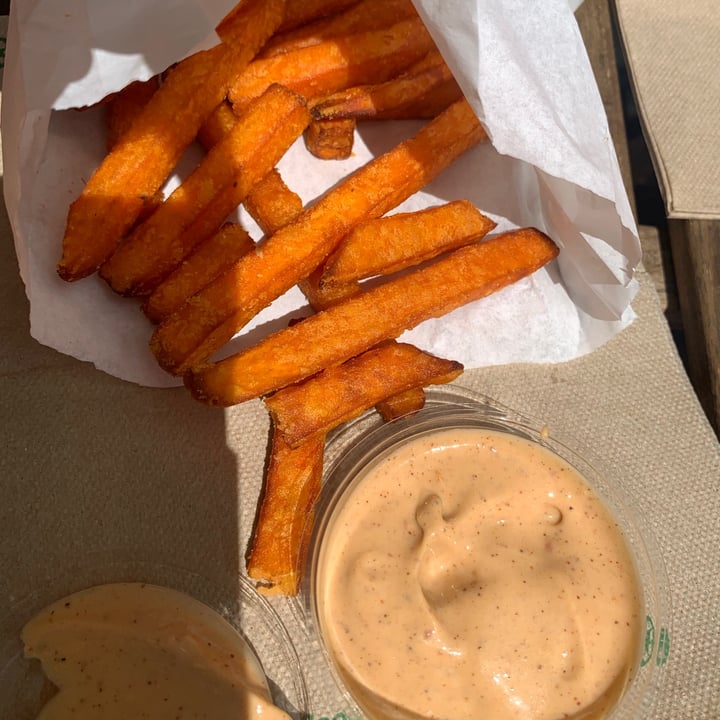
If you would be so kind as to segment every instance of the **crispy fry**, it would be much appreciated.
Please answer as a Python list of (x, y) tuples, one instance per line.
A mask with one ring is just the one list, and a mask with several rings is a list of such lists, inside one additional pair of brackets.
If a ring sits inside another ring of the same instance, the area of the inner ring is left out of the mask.
[(174, 374), (182, 374), (195, 365), (207, 360), (264, 307), (312, 272), (356, 223), (368, 218), (383, 215), (436, 176), (464, 151), (488, 137), (467, 103), (461, 100), (425, 126), (413, 137), (361, 168), (300, 215), (296, 221), (278, 231), (211, 284), (156, 328), (151, 341), (151, 348), (161, 367)]
[(359, 415), (382, 400), (415, 387), (450, 382), (462, 373), (463, 367), (460, 363), (435, 357), (409, 344), (390, 342), (371, 349), (339, 365), (330, 367), (303, 382), (283, 388), (264, 400), (272, 418), (275, 431), (281, 433), (285, 442), (295, 448), (314, 434), (325, 434), (342, 423)]
[(270, 458), (254, 534), (247, 562), (248, 576), (258, 581), (258, 589), (265, 594), (280, 594), (293, 595), (297, 593), (303, 570), (314, 513), (314, 505), (321, 486), (325, 437), (317, 434), (294, 449), (290, 448), (279, 433), (273, 433)]
[(481, 213), (467, 200), (460, 200), (422, 210), (392, 215), (366, 221), (356, 226), (344, 239), (333, 255), (326, 261), (320, 280), (320, 287), (332, 285), (343, 285), (378, 275), (388, 275), (411, 266), (424, 262), (442, 253), (470, 243), (482, 237), (495, 228), (496, 223)]
[[(382, 83), (350, 87), (323, 98), (314, 103), (312, 109), (313, 119), (327, 119), (354, 118), (358, 119), (381, 118), (391, 114), (396, 115), (402, 112), (406, 113), (408, 107), (414, 108), (426, 97), (427, 93), (447, 82), (455, 82), (450, 70), (438, 50), (433, 50), (420, 61), (416, 63), (403, 73)], [(458, 87), (456, 100), (461, 95)]]
[(370, 31), (327, 41), (270, 58), (255, 60), (239, 75), (231, 87), (228, 96), (235, 112), (240, 112), (249, 101), (260, 94), (272, 83), (280, 83), (309, 99), (328, 94), (350, 86), (371, 82), (381, 82), (397, 74), (422, 57), (434, 47), (433, 41), (419, 17), (399, 22), (387, 29)]
[(390, 26), (401, 20), (418, 16), (411, 0), (361, 0), (340, 13), (319, 19), (290, 31), (276, 33), (263, 48), (258, 57), (265, 58), (280, 54), (319, 43), (329, 39)]
[(159, 87), (158, 76), (145, 81), (135, 81), (116, 93), (107, 103), (105, 111), (107, 132), (107, 138), (106, 143), (108, 152), (114, 148), (124, 133), (136, 119)]
[(536, 229), (528, 228), (503, 234), (457, 250), (427, 266), (373, 288), (269, 336), (243, 351), (218, 362), (190, 370), (185, 377), (185, 384), (197, 399), (211, 405), (226, 406), (264, 395), (310, 376), (325, 368), (342, 362), (387, 339), (393, 338), (427, 319), (443, 315), (462, 305), (486, 296), (532, 273), (556, 257), (558, 250), (553, 241)]
[(418, 412), (424, 407), (426, 400), (426, 396), (423, 387), (415, 387), (399, 393), (376, 404), (375, 408), (385, 422), (390, 421)]
[(284, 19), (278, 31), (283, 32), (290, 30), (312, 21), (341, 12), (358, 2), (358, 0), (287, 0), (286, 3)]
[(319, 158), (329, 160), (333, 159), (337, 160), (346, 159), (351, 156), (354, 142), (355, 122), (354, 118), (342, 119), (318, 120), (311, 121), (305, 133), (305, 140), (306, 146), (310, 153)]
[(219, 231), (204, 241), (185, 259), (181, 265), (162, 282), (146, 300), (143, 306), (143, 311), (150, 320), (157, 323), (180, 307), (187, 299), (198, 292), (239, 259), (254, 248), (254, 241), (238, 223), (226, 223)]
[(281, 22), (285, 0), (245, 0), (240, 11), (245, 21), (243, 42), (228, 46), (224, 44), (194, 54), (175, 66), (113, 151), (109, 153), (91, 177), (81, 194), (70, 206), (63, 243), (63, 252), (56, 271), (64, 280), (73, 281), (91, 274), (109, 257), (135, 222), (143, 207), (145, 198), (152, 197), (162, 186), (208, 116), (225, 96), (229, 85)]
[(273, 170), (254, 186), (244, 201), (244, 206), (266, 235), (270, 235), (294, 221), (302, 211), (303, 207), (301, 198), (287, 187), (277, 169)]
[(310, 119), (303, 99), (288, 89), (274, 85), (252, 103), (230, 132), (212, 148), (198, 166), (145, 223), (135, 229), (123, 244), (101, 268), (101, 275), (116, 292), (126, 295), (147, 295), (171, 272), (175, 269), (199, 242), (213, 234), (259, 180), (270, 171), (292, 143), (303, 131)]

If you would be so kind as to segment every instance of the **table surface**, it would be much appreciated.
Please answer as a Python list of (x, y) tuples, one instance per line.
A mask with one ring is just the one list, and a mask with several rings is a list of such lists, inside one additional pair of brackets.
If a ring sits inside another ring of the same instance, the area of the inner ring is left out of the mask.
[[(629, 73), (643, 130), (654, 148), (655, 122), (661, 122), (662, 147), (670, 146), (669, 157), (654, 157), (654, 165), (662, 170), (659, 180), (667, 200), (673, 194), (667, 189), (668, 177), (690, 177), (697, 188), (716, 185), (708, 178), (700, 179), (692, 162), (696, 151), (685, 151), (688, 140), (677, 128), (697, 125), (692, 118), (698, 107), (717, 107), (720, 100), (717, 96), (690, 99), (678, 91), (678, 82), (683, 82), (683, 74), (675, 72), (680, 57), (690, 61), (686, 43), (696, 43), (684, 29), (702, 27), (704, 32), (713, 32), (711, 23), (703, 23), (702, 12), (710, 13), (709, 4), (664, 2), (650, 23), (644, 22), (647, 10), (642, 3), (620, 2), (616, 0), (585, 0), (576, 14), (603, 99), (626, 186), (632, 197), (633, 169), (628, 147), (612, 27), (614, 21), (619, 28), (618, 43), (631, 61), (624, 64)], [(720, 434), (720, 219), (680, 219), (674, 218), (660, 229), (667, 255), (665, 272), (674, 274), (671, 284), (676, 288), (687, 369), (694, 389), (712, 426)], [(711, 144), (715, 153), (717, 142), (717, 125), (695, 130), (712, 133), (704, 140), (691, 136), (695, 147)], [(717, 41), (713, 49), (707, 48), (695, 59), (706, 67), (717, 47)], [(669, 87), (677, 92), (673, 97), (658, 97), (662, 90)], [(667, 163), (683, 161), (687, 167), (676, 169)], [(657, 54), (657, 43), (664, 43), (663, 51)], [(641, 53), (634, 53), (637, 43), (642, 43)], [(664, 65), (656, 69), (656, 57)], [(718, 87), (717, 78), (713, 76), (714, 88)], [(709, 172), (718, 172), (715, 165)]]
[[(0, 603), (25, 610), (22, 598), (53, 599), (86, 575), (77, 571), (103, 563), (104, 577), (129, 564), (143, 568), (143, 580), (159, 580), (153, 568), (179, 567), (198, 575), (232, 599), (241, 572), (261, 484), (268, 429), (267, 415), (258, 401), (222, 411), (198, 405), (181, 389), (148, 389), (125, 383), (35, 342), (29, 334), (28, 305), (18, 272), (9, 225), (4, 212), (0, 217), (0, 393), (2, 397), (0, 468)], [(551, 430), (601, 459), (604, 470), (622, 483), (633, 505), (643, 514), (661, 550), (669, 580), (664, 590), (672, 600), (671, 652), (660, 676), (657, 704), (651, 716), (658, 720), (697, 720), (716, 718), (720, 702), (720, 574), (716, 571), (720, 561), (720, 446), (692, 388), (676, 350), (650, 277), (640, 268), (640, 291), (633, 305), (638, 319), (624, 332), (590, 355), (558, 365), (512, 365), (468, 371), (458, 383), (547, 422)], [(0, 616), (0, 639), (17, 630), (18, 613)], [(300, 631), (294, 635), (302, 658), (306, 641)], [(306, 668), (311, 692), (315, 681), (312, 668)], [(319, 707), (318, 714), (333, 712), (333, 707)]]

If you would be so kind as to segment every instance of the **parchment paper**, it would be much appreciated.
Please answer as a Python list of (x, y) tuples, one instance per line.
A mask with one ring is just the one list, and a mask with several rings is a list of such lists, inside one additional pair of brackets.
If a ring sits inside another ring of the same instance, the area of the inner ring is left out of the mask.
[[(397, 209), (406, 210), (466, 197), (498, 222), (498, 231), (531, 224), (549, 233), (562, 249), (554, 265), (497, 294), (437, 320), (427, 321), (403, 338), (428, 350), (463, 362), (467, 368), (515, 362), (561, 362), (594, 350), (634, 320), (631, 302), (637, 287), (634, 275), (641, 250), (599, 96), (572, 11), (566, 0), (551, 0), (532, 10), (518, 1), (436, 3), (419, 0), (415, 4), (491, 138), (491, 142), (468, 153), (425, 190)], [(67, 208), (105, 152), (101, 111), (67, 109), (91, 104), (133, 79), (148, 77), (171, 62), (215, 41), (210, 30), (233, 2), (144, 2), (126, 16), (99, 1), (62, 3), (73, 11), (62, 14), (57, 3), (36, 0), (11, 7), (2, 121), (6, 201), (14, 233), (20, 270), (30, 302), (31, 333), (37, 340), (121, 378), (153, 387), (177, 383), (158, 369), (146, 345), (152, 330), (134, 302), (116, 297), (96, 276), (70, 285), (55, 275)], [(341, 162), (315, 161), (298, 140), (279, 165), (283, 178), (307, 203), (349, 172), (415, 131), (419, 123), (362, 124), (351, 160)], [(266, 309), (243, 333), (246, 343), (298, 315), (305, 301), (295, 289)], [(162, 13), (173, 18), (172, 23), (153, 23), (150, 37), (141, 29)], [(239, 215), (257, 241), (261, 233), (243, 212)], [(54, 68), (49, 80), (42, 85), (39, 80), (48, 64)], [(196, 151), (184, 159), (185, 169), (198, 160)], [(173, 188), (184, 171), (182, 167), (167, 186)], [(57, 38), (61, 13), (62, 36)]]

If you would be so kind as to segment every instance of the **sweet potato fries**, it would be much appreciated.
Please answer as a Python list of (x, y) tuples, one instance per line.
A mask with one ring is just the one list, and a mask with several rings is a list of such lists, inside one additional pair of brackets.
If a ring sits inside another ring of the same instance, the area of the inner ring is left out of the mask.
[[(107, 99), (108, 152), (69, 209), (57, 272), (69, 282), (95, 274), (119, 295), (134, 297), (154, 327), (149, 348), (162, 368), (180, 378), (197, 401), (223, 407), (262, 397), (271, 417), (272, 433), (264, 486), (247, 559), (247, 571), (265, 593), (297, 593), (322, 480), (325, 438), (332, 429), (372, 407), (386, 422), (422, 410), (428, 385), (454, 381), (464, 367), (398, 340), (404, 330), (494, 292), (535, 272), (558, 255), (557, 245), (539, 230), (526, 228), (491, 236), (496, 222), (462, 197), (411, 212), (394, 212), (469, 149), (489, 139), (410, 0), (242, 0), (217, 26), (218, 45), (190, 56), (149, 82), (133, 83)], [(343, 177), (313, 202), (303, 203), (301, 187), (288, 188), (277, 167), (291, 146), (342, 168), (365, 124), (390, 120), (413, 119), (403, 141)], [(228, 355), (228, 342), (293, 285), (301, 287), (311, 308), (272, 336), (257, 330), (246, 348)], [(168, 182), (193, 143), (202, 156), (193, 169)], [(246, 228), (240, 208), (248, 212), (261, 232)]]

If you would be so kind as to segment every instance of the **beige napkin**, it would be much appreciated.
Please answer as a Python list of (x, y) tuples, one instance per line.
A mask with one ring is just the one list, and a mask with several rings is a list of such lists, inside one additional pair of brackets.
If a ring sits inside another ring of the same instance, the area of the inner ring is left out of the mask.
[(621, 37), (641, 119), (665, 200), (668, 216), (674, 218), (720, 218), (720, 72), (720, 13), (714, 0), (615, 0)]

